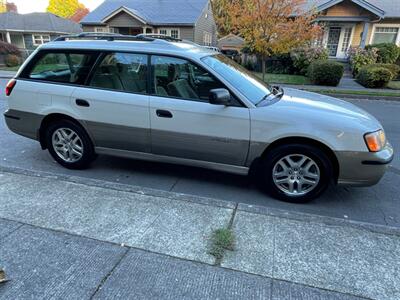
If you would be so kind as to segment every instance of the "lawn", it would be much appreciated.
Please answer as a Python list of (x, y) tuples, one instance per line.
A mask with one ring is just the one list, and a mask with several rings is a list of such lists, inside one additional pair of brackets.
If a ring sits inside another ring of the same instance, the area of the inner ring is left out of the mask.
[[(300, 85), (304, 85), (311, 84), (309, 80), (306, 76), (299, 75), (279, 74), (275, 74), (267, 73), (264, 81), (270, 84), (283, 84)], [(258, 77), (262, 78), (262, 73), (255, 73)]]

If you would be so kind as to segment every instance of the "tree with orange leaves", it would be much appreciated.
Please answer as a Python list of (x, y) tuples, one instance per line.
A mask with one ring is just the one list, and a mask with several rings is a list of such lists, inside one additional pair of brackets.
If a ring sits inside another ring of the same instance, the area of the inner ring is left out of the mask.
[(247, 47), (254, 53), (260, 56), (262, 60), (262, 67), (263, 79), (265, 79), (265, 66), (266, 58), (272, 55), (286, 53), (294, 48), (308, 43), (318, 38), (321, 33), (321, 28), (313, 23), (315, 19), (315, 13), (309, 11), (303, 10), (305, 0), (232, 0), (227, 6), (227, 12), (229, 16), (229, 22), (231, 22), (233, 27), (237, 29), (240, 35), (245, 39)]

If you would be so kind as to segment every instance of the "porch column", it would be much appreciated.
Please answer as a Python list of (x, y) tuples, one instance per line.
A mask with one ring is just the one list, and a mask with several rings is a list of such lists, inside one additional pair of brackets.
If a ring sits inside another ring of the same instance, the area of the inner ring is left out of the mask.
[(369, 27), (370, 27), (370, 23), (368, 22), (364, 22), (364, 26), (361, 39), (360, 46), (361, 48), (365, 48), (367, 42)]
[(6, 39), (7, 43), (10, 43), (11, 45), (11, 40), (10, 33), (8, 32), (6, 32)]

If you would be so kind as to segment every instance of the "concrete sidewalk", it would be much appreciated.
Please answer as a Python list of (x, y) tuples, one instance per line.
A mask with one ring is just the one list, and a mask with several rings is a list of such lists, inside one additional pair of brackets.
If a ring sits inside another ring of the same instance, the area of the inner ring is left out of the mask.
[[(12, 281), (0, 287), (0, 299), (17, 292), (18, 298), (29, 298), (35, 291), (41, 298), (79, 298), (88, 298), (94, 295), (99, 298), (121, 297), (144, 298), (210, 298), (303, 299), (352, 299), (356, 296), (374, 299), (400, 299), (400, 259), (400, 229), (301, 214), (296, 214), (211, 199), (201, 198), (73, 177), (60, 178), (4, 168), (0, 174), (0, 218), (4, 218), (0, 226), (0, 266), (5, 266)], [(227, 253), (219, 266), (214, 266), (215, 260), (208, 252), (212, 230), (228, 227), (230, 223), (236, 236), (235, 251)]]

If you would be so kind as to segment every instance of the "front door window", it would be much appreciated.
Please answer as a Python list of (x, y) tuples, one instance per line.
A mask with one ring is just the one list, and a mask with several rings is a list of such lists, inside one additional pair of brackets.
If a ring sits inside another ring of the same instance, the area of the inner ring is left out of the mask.
[(341, 27), (331, 27), (330, 26), (329, 31), (327, 46), (328, 52), (330, 57), (336, 57), (338, 49), (341, 31)]

